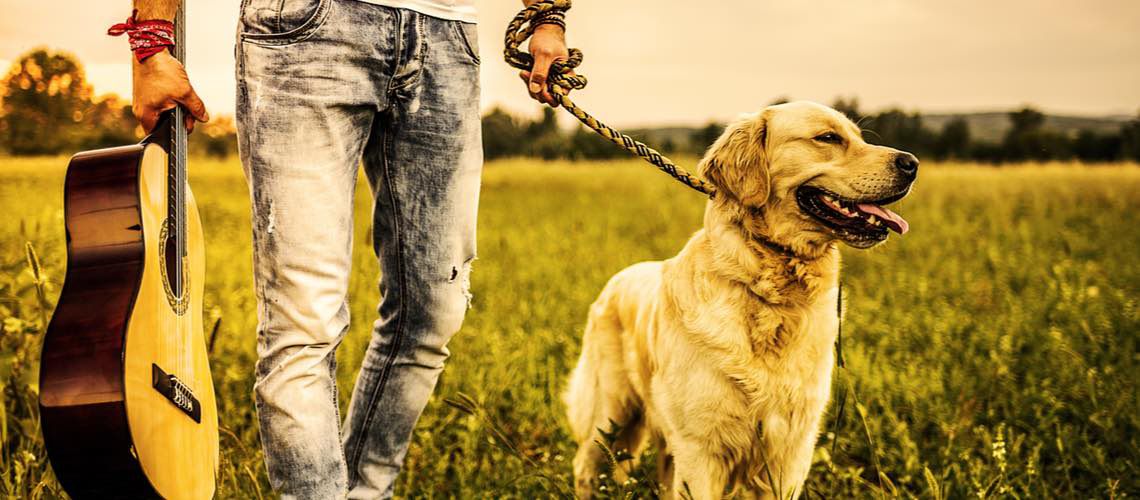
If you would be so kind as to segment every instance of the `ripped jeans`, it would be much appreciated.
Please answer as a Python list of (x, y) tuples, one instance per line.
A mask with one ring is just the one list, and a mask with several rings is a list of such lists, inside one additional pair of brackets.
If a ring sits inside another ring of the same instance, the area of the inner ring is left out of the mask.
[[(468, 304), (468, 275), (475, 252), (476, 213), (482, 165), (476, 26), (352, 0), (243, 0), (237, 51), (237, 117), (240, 155), (251, 192), (258, 332), (255, 398), (270, 482), (285, 499), (390, 498), (415, 424), (431, 394), (449, 353), (446, 343), (460, 327)], [(379, 311), (341, 432), (335, 377), (335, 352), (349, 325), (348, 289), (352, 258), (354, 186), (361, 163), (372, 190), (372, 243), (381, 267)]]

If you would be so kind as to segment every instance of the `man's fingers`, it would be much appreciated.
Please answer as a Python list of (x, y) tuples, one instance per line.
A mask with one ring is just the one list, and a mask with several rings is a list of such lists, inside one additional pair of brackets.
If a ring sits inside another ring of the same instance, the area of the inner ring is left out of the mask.
[(204, 104), (191, 86), (184, 95), (176, 100), (183, 105), (194, 119), (201, 122), (205, 122), (209, 121), (209, 116)]
[[(133, 112), (146, 132), (152, 132), (156, 125), (161, 114), (178, 106), (178, 101), (168, 100), (164, 104), (153, 106), (143, 106)], [(192, 114), (186, 114), (186, 126), (188, 130), (192, 131), (196, 120), (201, 121)]]
[(165, 109), (157, 107), (143, 107), (136, 112), (136, 115), (145, 132), (149, 133), (153, 131), (157, 124), (160, 114), (167, 109), (169, 109), (174, 106), (174, 103), (170, 103)]
[(157, 114), (152, 112), (147, 111), (138, 116), (139, 121), (143, 128), (145, 132), (149, 133), (155, 128), (157, 120)]
[[(521, 70), (519, 74), (520, 79), (528, 83), (528, 91), (532, 98), (555, 107), (559, 106), (558, 98), (551, 92), (546, 84), (547, 77), (534, 71)], [(543, 58), (539, 57), (534, 64), (535, 68), (541, 67), (539, 61), (542, 59), (547, 69), (553, 62), (566, 59), (562, 57)], [(542, 83), (536, 89), (535, 84), (539, 79)], [(565, 89), (567, 94), (573, 89)], [(568, 75), (574, 75), (573, 70)]]
[(553, 57), (540, 53), (535, 55), (534, 63), (532, 67), (528, 88), (530, 95), (541, 102), (550, 104), (552, 101), (547, 89), (547, 77), (550, 65), (553, 61)]

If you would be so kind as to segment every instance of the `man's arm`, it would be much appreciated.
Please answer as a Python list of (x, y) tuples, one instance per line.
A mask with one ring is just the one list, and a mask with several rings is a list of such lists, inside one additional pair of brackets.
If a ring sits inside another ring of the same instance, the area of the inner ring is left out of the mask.
[[(529, 41), (529, 52), (534, 58), (534, 63), (531, 71), (521, 71), (520, 76), (528, 85), (528, 93), (534, 99), (557, 108), (558, 102), (550, 93), (547, 87), (547, 79), (551, 64), (558, 60), (565, 60), (569, 55), (565, 40), (563, 28), (553, 24), (544, 24), (536, 27)], [(530, 6), (540, 0), (523, 0), (524, 6)]]
[[(205, 106), (192, 87), (182, 64), (173, 57), (169, 52), (165, 50), (145, 59), (141, 64), (132, 56), (133, 93), (132, 98), (132, 111), (148, 133), (155, 127), (159, 114), (180, 104), (190, 113), (186, 120), (186, 127), (192, 131), (195, 120), (205, 122), (209, 119)], [(178, 0), (133, 0), (134, 8), (138, 10), (136, 18), (140, 20), (158, 19), (172, 21), (177, 11)], [(182, 39), (175, 42), (182, 43)]]

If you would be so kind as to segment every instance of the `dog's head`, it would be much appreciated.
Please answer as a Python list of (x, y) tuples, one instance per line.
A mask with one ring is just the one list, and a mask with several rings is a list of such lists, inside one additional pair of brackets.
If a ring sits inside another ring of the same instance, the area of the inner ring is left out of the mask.
[(717, 187), (721, 205), (737, 207), (744, 231), (798, 251), (815, 250), (837, 239), (855, 248), (869, 248), (885, 240), (891, 230), (903, 234), (908, 230), (907, 221), (883, 206), (905, 198), (916, 178), (919, 162), (914, 155), (887, 147), (868, 144), (862, 139), (860, 129), (842, 114), (825, 106), (807, 101), (769, 106), (759, 113), (745, 116), (730, 125), (709, 150), (699, 166), (700, 174)]

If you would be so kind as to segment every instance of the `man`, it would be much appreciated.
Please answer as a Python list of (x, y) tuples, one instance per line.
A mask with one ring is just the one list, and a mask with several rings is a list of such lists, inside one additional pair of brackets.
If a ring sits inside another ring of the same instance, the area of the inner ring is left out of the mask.
[[(482, 163), (475, 0), (243, 0), (236, 54), (239, 151), (252, 196), (255, 287), (259, 318), (255, 397), (270, 481), (284, 498), (389, 498), (413, 430), (449, 354), (446, 345), (461, 323), (469, 302), (468, 275), (475, 252), (476, 211)], [(350, 324), (347, 294), (351, 261), (353, 189), (361, 160), (373, 193), (373, 246), (382, 268), (380, 309), (341, 433), (333, 354)], [(209, 119), (182, 66), (164, 51), (134, 63), (133, 111), (147, 131), (154, 127), (160, 112), (181, 103), (198, 122)], [(531, 97), (553, 105), (544, 83), (552, 60), (568, 55), (561, 26), (556, 22), (540, 26), (529, 44), (537, 59), (533, 73), (524, 72)], [(135, 0), (138, 20), (173, 19), (176, 0)]]

